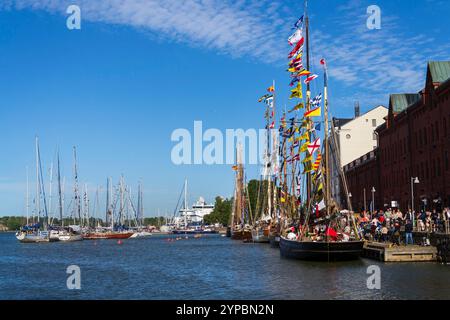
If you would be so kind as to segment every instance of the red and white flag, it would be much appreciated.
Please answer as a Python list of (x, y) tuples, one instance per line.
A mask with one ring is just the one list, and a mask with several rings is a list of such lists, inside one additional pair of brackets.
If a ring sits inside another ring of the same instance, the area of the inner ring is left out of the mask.
[(304, 43), (304, 38), (302, 37), (297, 43), (296, 45), (290, 53), (288, 57), (289, 59), (293, 57), (302, 47)]
[(314, 74), (310, 76), (305, 79), (304, 82), (306, 84), (310, 83), (312, 81), (318, 77), (318, 75)]
[(291, 46), (295, 44), (301, 40), (303, 38), (302, 33), (302, 29), (297, 29), (288, 39), (288, 41)]
[(315, 141), (309, 144), (308, 144), (307, 148), (310, 155), (314, 155), (313, 154), (315, 151), (320, 149), (320, 143), (321, 145), (320, 138), (317, 138)]

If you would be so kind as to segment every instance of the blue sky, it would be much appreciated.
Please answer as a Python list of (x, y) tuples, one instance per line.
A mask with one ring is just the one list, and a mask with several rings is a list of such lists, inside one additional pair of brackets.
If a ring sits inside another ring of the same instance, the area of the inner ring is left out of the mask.
[[(255, 101), (275, 79), (278, 84), (278, 107), (293, 105), (287, 98), (289, 78), (285, 68), (291, 24), (304, 12), (300, 1), (243, 0), (239, 1), (182, 1), (128, 1), (2, 0), (0, 8), (0, 215), (24, 214), (25, 168), (29, 166), (31, 176), (34, 169), (34, 135), (40, 136), (43, 163), (47, 171), (54, 157), (56, 148), (60, 146), (63, 171), (69, 189), (72, 182), (72, 146), (77, 145), (81, 183), (88, 183), (91, 190), (105, 183), (106, 177), (111, 176), (117, 181), (122, 173), (135, 190), (138, 179), (144, 182), (146, 216), (173, 211), (184, 179), (189, 178), (190, 203), (201, 195), (211, 203), (216, 195), (231, 196), (233, 189), (233, 173), (228, 165), (173, 165), (169, 156), (174, 144), (170, 139), (172, 131), (178, 128), (192, 129), (194, 120), (202, 120), (204, 128), (259, 128), (264, 126), (262, 107)], [(360, 101), (363, 112), (379, 104), (387, 105), (388, 93), (416, 92), (423, 86), (427, 59), (445, 60), (450, 58), (450, 26), (446, 23), (450, 7), (449, 2), (434, 0), (412, 1), (362, 1), (310, 0), (313, 66), (323, 57), (327, 58), (330, 74), (330, 104), (334, 116), (352, 117), (354, 100)], [(81, 6), (82, 30), (66, 29), (66, 9), (71, 3)], [(366, 26), (366, 8), (375, 3), (382, 9), (380, 30), (368, 30)], [(249, 178), (257, 176), (257, 168), (249, 168)], [(321, 91), (319, 79), (313, 86), (317, 93)]]

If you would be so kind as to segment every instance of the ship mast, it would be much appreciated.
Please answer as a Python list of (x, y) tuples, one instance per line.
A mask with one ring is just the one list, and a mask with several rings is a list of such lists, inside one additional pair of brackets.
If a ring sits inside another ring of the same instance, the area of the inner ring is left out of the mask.
[(26, 221), (27, 227), (29, 224), (29, 207), (30, 209), (29, 200), (29, 178), (28, 165), (26, 168), (26, 179), (27, 183), (26, 188)]
[(81, 219), (81, 199), (79, 195), (78, 178), (77, 165), (77, 161), (76, 148), (74, 145), (73, 149), (74, 163), (74, 198), (75, 214), (77, 215), (79, 224), (81, 225), (82, 224)]
[(40, 203), (40, 195), (39, 168), (38, 148), (38, 138), (36, 135), (35, 142), (36, 162), (36, 196), (35, 203), (36, 207), (37, 223), (40, 223), (40, 210), (41, 212)]
[(325, 180), (324, 179), (325, 185), (325, 200), (327, 216), (330, 214), (330, 184), (331, 182), (329, 160), (329, 150), (328, 127), (328, 92), (327, 88), (328, 84), (327, 77), (327, 69), (325, 61), (323, 61), (324, 71), (324, 124), (325, 130), (324, 128), (325, 154), (325, 170), (324, 174)]
[[(309, 30), (309, 19), (307, 10), (308, 2), (309, 1), (305, 0), (305, 15), (306, 45), (306, 58), (307, 70), (310, 70), (310, 51)], [(307, 175), (307, 180), (306, 184), (307, 194), (307, 208), (309, 209), (310, 208), (311, 196), (311, 174), (308, 170)], [(306, 112), (310, 112), (310, 103), (311, 91), (310, 84), (308, 81), (307, 85), (306, 102)], [(310, 122), (308, 119), (307, 126), (307, 131), (309, 132), (311, 128)]]
[(188, 182), (186, 178), (185, 180), (184, 193), (184, 222), (185, 230), (187, 230), (187, 198), (187, 186)]
[(60, 159), (59, 150), (58, 148), (57, 158), (57, 162), (58, 170), (57, 174), (58, 178), (58, 187), (59, 205), (59, 211), (60, 223), (62, 227), (64, 226), (63, 219), (63, 213), (62, 194), (61, 178), (60, 169)]

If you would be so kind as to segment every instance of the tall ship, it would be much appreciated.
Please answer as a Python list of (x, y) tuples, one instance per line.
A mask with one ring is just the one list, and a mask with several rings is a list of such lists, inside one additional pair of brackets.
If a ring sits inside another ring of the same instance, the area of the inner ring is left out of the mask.
[[(295, 104), (291, 110), (284, 112), (280, 122), (281, 145), (279, 149), (281, 164), (278, 183), (279, 225), (275, 230), (274, 235), (279, 234), (280, 240), (279, 244), (281, 255), (285, 257), (306, 260), (322, 260), (329, 261), (357, 259), (361, 253), (364, 243), (358, 233), (352, 209), (346, 182), (339, 160), (337, 144), (333, 126), (330, 126), (330, 117), (328, 95), (327, 66), (325, 59), (320, 59), (320, 64), (323, 69), (323, 93), (318, 93), (312, 98), (311, 84), (318, 80), (319, 76), (311, 72), (309, 22), (307, 1), (305, 0), (304, 15), (298, 19), (294, 25), (293, 32), (288, 41), (292, 48), (289, 54), (288, 72), (290, 73), (291, 99)], [(330, 188), (332, 175), (331, 168), (337, 169), (347, 200), (347, 208), (343, 208), (332, 198)], [(303, 84), (306, 84), (306, 95), (303, 94)], [(314, 88), (320, 86), (316, 82)]]
[(251, 212), (248, 210), (251, 208), (248, 201), (248, 190), (245, 181), (244, 167), (242, 160), (242, 150), (239, 145), (236, 157), (236, 165), (232, 166), (235, 173), (235, 186), (230, 227), (228, 233), (232, 240), (237, 240), (252, 241), (252, 235), (251, 220), (250, 216)]
[(257, 102), (264, 102), (266, 105), (264, 116), (266, 124), (266, 139), (264, 161), (257, 188), (255, 199), (251, 200), (249, 194), (249, 203), (256, 203), (251, 216), (252, 220), (252, 241), (255, 243), (270, 243), (271, 231), (276, 225), (278, 216), (276, 190), (277, 172), (278, 174), (278, 158), (279, 138), (277, 130), (275, 128), (276, 123), (275, 104), (275, 80), (272, 85), (267, 89), (267, 93), (260, 98)]

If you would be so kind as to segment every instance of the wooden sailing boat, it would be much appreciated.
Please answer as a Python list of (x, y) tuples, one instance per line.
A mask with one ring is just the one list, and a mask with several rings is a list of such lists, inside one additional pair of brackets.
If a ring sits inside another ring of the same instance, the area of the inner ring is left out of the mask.
[[(303, 160), (304, 166), (303, 176), (306, 177), (305, 185), (306, 201), (300, 211), (299, 206), (288, 202), (284, 209), (289, 215), (283, 216), (282, 231), (280, 242), (280, 254), (285, 257), (306, 260), (323, 260), (327, 261), (357, 259), (363, 250), (363, 242), (360, 238), (356, 228), (349, 197), (347, 196), (349, 210), (340, 210), (335, 201), (330, 196), (330, 145), (328, 113), (327, 71), (325, 61), (321, 60), (324, 70), (324, 144), (322, 149), (325, 154), (325, 160), (321, 157), (319, 145), (321, 141), (317, 138), (313, 144), (309, 144)], [(302, 35), (302, 31), (297, 29), (296, 46), (293, 51), (296, 56), (292, 61), (294, 66), (293, 76), (301, 79), (302, 72), (308, 75), (310, 66), (309, 55), (309, 19), (307, 15), (307, 1), (305, 1), (305, 13), (304, 18), (306, 30), (305, 40)], [(306, 111), (301, 122), (305, 130), (302, 136), (306, 134), (306, 141), (311, 141), (309, 137), (317, 134), (313, 129), (313, 123), (310, 119), (310, 113), (312, 105), (310, 83), (315, 77), (307, 79)], [(307, 70), (302, 67), (302, 44), (306, 39), (306, 56)], [(315, 169), (314, 175), (311, 174), (313, 157), (317, 155), (314, 165)], [(296, 181), (293, 175), (291, 180), (292, 194)], [(295, 173), (296, 161), (291, 157), (293, 168), (291, 172)], [(345, 175), (341, 173), (344, 187), (346, 191)], [(296, 97), (302, 99), (302, 94), (297, 92)], [(296, 81), (300, 81), (297, 88), (301, 91), (301, 80)], [(314, 106), (320, 108), (316, 99)], [(335, 167), (342, 171), (340, 164)], [(281, 186), (286, 190), (286, 185)]]
[(266, 149), (263, 170), (258, 188), (257, 203), (254, 223), (252, 227), (252, 240), (256, 243), (269, 243), (270, 230), (272, 225), (276, 220), (275, 200), (273, 187), (274, 183), (273, 179), (276, 174), (277, 166), (276, 155), (278, 151), (277, 138), (271, 141), (272, 135), (274, 138), (277, 136), (272, 134), (272, 131), (275, 127), (275, 93), (276, 93), (274, 80), (272, 86), (267, 90), (273, 94), (263, 96), (260, 100), (266, 103), (265, 117), (266, 121)]
[(245, 176), (244, 175), (244, 167), (242, 161), (242, 151), (239, 145), (236, 161), (236, 165), (232, 168), (235, 170), (235, 186), (233, 206), (231, 220), (231, 224), (230, 235), (233, 240), (240, 240), (251, 241), (252, 239), (251, 227), (248, 223), (248, 219), (246, 219), (247, 213), (246, 189), (244, 183)]
[[(124, 180), (122, 176), (119, 185), (119, 193), (115, 199), (120, 201), (119, 207), (120, 205), (118, 216), (115, 224), (114, 217), (115, 205), (109, 206), (108, 207), (108, 203), (110, 198), (110, 189), (107, 187), (107, 211), (106, 215), (110, 224), (109, 228), (98, 228), (93, 231), (90, 230), (82, 236), (86, 240), (113, 239), (127, 239), (131, 237), (134, 233), (125, 226), (125, 217), (124, 213), (125, 207), (125, 193)], [(110, 184), (109, 179), (108, 181), (108, 187)]]

